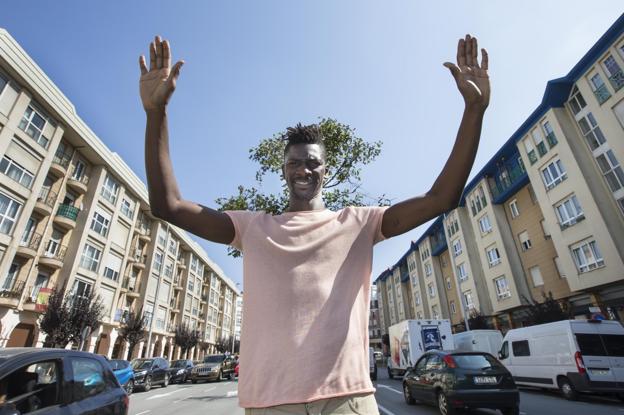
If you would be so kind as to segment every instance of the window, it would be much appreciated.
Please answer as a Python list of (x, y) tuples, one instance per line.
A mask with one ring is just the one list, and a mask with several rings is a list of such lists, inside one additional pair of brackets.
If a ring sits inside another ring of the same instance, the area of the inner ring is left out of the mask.
[(548, 143), (550, 148), (553, 148), (557, 143), (558, 142), (554, 133), (554, 131), (548, 121), (545, 121), (542, 125), (544, 130), (546, 134), (546, 140)]
[(474, 216), (479, 212), (486, 206), (487, 206), (487, 202), (485, 196), (482, 186), (479, 186), (475, 192), (472, 195), (470, 199), (471, 201), (471, 208), (473, 216)]
[(435, 287), (434, 287), (433, 283), (429, 283), (431, 284), (428, 284), (428, 289), (429, 297), (431, 298), (435, 297), (436, 293)]
[(447, 291), (448, 289), (449, 291), (452, 287), (451, 286), (451, 279), (447, 277), (446, 280)]
[(15, 200), (1, 193), (0, 194), (0, 232), (8, 235), (12, 233), (13, 226), (16, 222), (19, 211), (22, 205)]
[(415, 291), (414, 298), (415, 305), (419, 305), (421, 304), (421, 300), (420, 293)]
[(469, 290), (462, 293), (464, 299), (464, 303), (467, 310), (469, 310), (474, 309), (474, 305), (471, 292), (470, 290)]
[(587, 144), (592, 151), (596, 149), (606, 142), (606, 139), (598, 125), (596, 120), (591, 112), (584, 117), (579, 117), (577, 121)]
[(10, 291), (13, 287), (13, 285), (18, 275), (21, 268), (20, 264), (16, 263), (12, 263), (6, 276), (2, 285), (1, 291)]
[(533, 283), (533, 287), (543, 286), (544, 284), (542, 276), (540, 271), (539, 266), (535, 266), (528, 269), (531, 275)]
[(91, 294), (92, 285), (88, 282), (77, 279), (74, 282), (71, 293), (72, 297), (76, 296), (77, 297), (87, 297)]
[(498, 299), (506, 298), (511, 297), (510, 289), (509, 289), (505, 276), (502, 276), (495, 279), (494, 280), (497, 295)]
[(34, 174), (29, 171), (13, 160), (5, 155), (0, 162), (0, 172), (1, 172), (28, 189), (30, 189), (34, 178)]
[(73, 373), (73, 381), (71, 384), (73, 391), (73, 396), (74, 400), (79, 401), (85, 399), (103, 392), (114, 384), (105, 373), (103, 367), (97, 360), (86, 358), (80, 358), (74, 357), (70, 359)]
[(600, 104), (604, 103), (607, 99), (611, 97), (611, 95), (600, 75), (596, 73), (590, 79), (590, 83), (595, 96)]
[(117, 281), (119, 277), (119, 273), (121, 266), (122, 258), (119, 257), (113, 254), (109, 253), (106, 261), (103, 276), (114, 281)]
[(13, 410), (0, 404), (3, 409), (7, 409), (7, 413), (29, 413), (33, 412), (42, 413), (53, 413), (59, 410), (51, 407), (62, 405), (62, 396), (60, 388), (60, 383), (62, 380), (62, 373), (60, 370), (58, 361), (51, 360), (33, 363), (15, 370), (0, 380), (7, 387), (3, 394), (3, 402), (10, 401), (14, 406)]
[(547, 190), (554, 188), (558, 184), (567, 178), (567, 173), (560, 160), (556, 160), (548, 164), (546, 168), (542, 169), (542, 178)]
[(422, 250), (421, 255), (421, 260), (423, 261), (430, 256), (429, 250), (430, 249), (426, 248)]
[(500, 351), (500, 355), (501, 359), (506, 359), (508, 356), (509, 358), (509, 346), (507, 341), (505, 341), (502, 346)]
[(45, 116), (37, 110), (35, 109), (33, 105), (29, 105), (26, 110), (18, 126), (22, 130), (44, 148), (48, 148), (49, 138), (44, 135), (44, 130), (46, 126), (47, 120)]
[(451, 301), (450, 304), (451, 313), (454, 314), (456, 314), (456, 306), (454, 301)]
[(104, 211), (100, 210), (96, 210), (93, 216), (90, 228), (97, 233), (105, 237), (106, 237), (108, 232), (111, 218), (110, 214)]
[(86, 243), (84, 247), (80, 263), (80, 266), (91, 271), (97, 272), (101, 256), (101, 250), (90, 244)]
[(529, 343), (526, 339), (521, 341), (513, 341), (512, 344), (513, 355), (517, 357), (526, 356), (530, 356), (530, 352)]
[(431, 263), (426, 263), (425, 266), (425, 272), (426, 276), (428, 276), (432, 274), (432, 268)]
[(175, 256), (176, 254), (177, 247), (177, 243), (172, 237), (169, 241), (169, 252), (173, 255)]
[(456, 240), (452, 242), (454, 256), (456, 257), (462, 253), (462, 247), (460, 239), (456, 239)]
[(161, 252), (156, 252), (154, 256), (154, 270), (158, 272), (160, 272), (161, 269), (163, 264), (163, 253)]
[(461, 282), (466, 281), (468, 278), (468, 276), (465, 269), (465, 263), (461, 263), (456, 267), (457, 271), (457, 275), (460, 281)]
[(134, 213), (134, 206), (135, 206), (134, 202), (133, 202), (128, 199), (124, 197), (122, 200), (121, 206), (120, 210), (123, 215), (129, 219), (133, 219)]
[(433, 305), (431, 309), (432, 313), (432, 314), (433, 319), (439, 319), (440, 317), (439, 310), (438, 312), (438, 307), (435, 305)]
[(578, 270), (581, 273), (587, 272), (600, 267), (604, 266), (604, 261), (597, 245), (595, 241), (589, 241), (572, 248), (572, 254)]
[(522, 251), (526, 251), (531, 248), (532, 244), (527, 231), (522, 231), (518, 236), (522, 249)]
[(547, 152), (547, 149), (544, 140), (540, 131), (537, 127), (531, 131), (531, 135), (534, 142), (538, 150), (539, 155), (542, 156)]
[(61, 250), (61, 242), (63, 237), (63, 233), (57, 229), (53, 228), (53, 231), (43, 256), (50, 257), (56, 257), (60, 254)]
[(501, 261), (500, 255), (498, 250), (496, 247), (492, 247), (494, 248), (491, 248), (486, 251), (489, 263), (489, 266), (492, 267), (500, 263)]
[(624, 187), (624, 172), (619, 162), (611, 150), (607, 150), (606, 153), (600, 155), (596, 158), (601, 171), (605, 178), (612, 192), (614, 192)]
[(165, 267), (164, 273), (165, 277), (171, 277), (173, 273), (173, 264), (169, 262), (168, 262)]
[(482, 234), (486, 234), (492, 231), (492, 228), (488, 215), (484, 215), (483, 217), (478, 220), (479, 224), (480, 230)]
[(577, 86), (574, 86), (573, 91), (572, 89), (571, 97), (569, 101), (570, 107), (574, 115), (577, 115), (582, 109), (586, 107), (587, 104), (579, 90)]
[(559, 204), (555, 205), (555, 209), (559, 222), (560, 226), (562, 229), (573, 225), (584, 218), (584, 213), (576, 196), (572, 195)]
[(71, 178), (78, 181), (83, 181), (81, 180), (85, 177), (86, 169), (86, 163), (81, 160), (77, 160), (75, 165), (73, 171)]
[(529, 138), (527, 138), (523, 140), (523, 144), (531, 165), (533, 165), (538, 159), (533, 143)]
[(513, 218), (517, 218), (520, 214), (517, 203), (517, 200), (515, 199), (509, 203), (509, 208), (511, 213), (511, 217)]
[(114, 205), (116, 202), (120, 186), (117, 181), (116, 181), (109, 175), (107, 175), (101, 189), (101, 196), (112, 204)]
[(187, 283), (187, 287), (189, 292), (193, 292), (194, 290), (194, 280), (193, 278), (189, 276)]

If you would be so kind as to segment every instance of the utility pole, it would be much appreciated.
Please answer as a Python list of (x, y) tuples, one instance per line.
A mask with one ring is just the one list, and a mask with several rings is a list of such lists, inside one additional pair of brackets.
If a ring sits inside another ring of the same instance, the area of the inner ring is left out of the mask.
[[(158, 274), (158, 283), (156, 289), (155, 298), (152, 313), (150, 320), (147, 343), (147, 347), (146, 357), (153, 357), (151, 356), (147, 356), (147, 353), (150, 353), (151, 344), (154, 321), (158, 308), (159, 294), (162, 277), (165, 266), (167, 255), (169, 240), (169, 235), (170, 225), (167, 221), (166, 226), (166, 233), (165, 244), (161, 266), (160, 270)], [(156, 250), (158, 245), (158, 235), (156, 235)], [(149, 285), (149, 276), (148, 274), (147, 284)]]

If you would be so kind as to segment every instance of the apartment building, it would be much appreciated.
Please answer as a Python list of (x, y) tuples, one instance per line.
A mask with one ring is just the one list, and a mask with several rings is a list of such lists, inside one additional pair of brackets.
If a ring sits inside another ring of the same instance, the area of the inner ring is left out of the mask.
[(371, 288), (370, 310), (369, 315), (369, 345), (377, 351), (382, 351), (382, 330), (380, 325), (379, 312), (379, 304), (377, 298), (377, 288), (374, 284)]
[(213, 351), (217, 338), (230, 335), (234, 329), (234, 304), (239, 294), (236, 287), (223, 272), (185, 232), (151, 216), (145, 186), (116, 153), (111, 152), (77, 115), (71, 103), (6, 31), (0, 30), (0, 205), (0, 346), (41, 346), (45, 338), (36, 324), (47, 304), (47, 298), (53, 289), (60, 290), (70, 296), (85, 296), (94, 291), (101, 299), (105, 313), (100, 326), (86, 341), (85, 349), (110, 356), (126, 356), (127, 345), (118, 336), (120, 324), (130, 311), (143, 313), (147, 319), (150, 338), (135, 349), (135, 356), (157, 356), (178, 357), (180, 352), (173, 342), (173, 330), (177, 324), (186, 324), (201, 334), (201, 343), (190, 353), (194, 358)]
[[(567, 304), (573, 315), (582, 318), (591, 316), (598, 309), (607, 318), (624, 320), (624, 171), (621, 163), (624, 158), (624, 16), (623, 14), (566, 76), (548, 82), (542, 102), (467, 185), (459, 207), (438, 218), (406, 253), (414, 262), (410, 287), (414, 299), (422, 297), (423, 288), (427, 294), (429, 316), (450, 316), (454, 323), (458, 321), (453, 312), (460, 302), (465, 316), (476, 311), (487, 317), (493, 326), (505, 330), (528, 323), (526, 309), (530, 302), (540, 302), (549, 294)], [(437, 234), (442, 220), (449, 249)], [(417, 317), (421, 306), (416, 300), (411, 304)], [(454, 279), (444, 265), (450, 261)], [(414, 252), (418, 252), (419, 267), (415, 265)]]

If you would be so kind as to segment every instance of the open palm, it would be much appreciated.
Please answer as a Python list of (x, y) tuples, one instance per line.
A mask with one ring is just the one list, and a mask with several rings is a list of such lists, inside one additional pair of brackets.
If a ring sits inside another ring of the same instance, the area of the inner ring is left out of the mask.
[(458, 43), (457, 54), (457, 64), (447, 62), (443, 65), (449, 68), (456, 82), (457, 86), (467, 105), (476, 105), (484, 109), (488, 106), (490, 97), (490, 86), (488, 72), (488, 55), (486, 49), (481, 49), (482, 55), (481, 65), (479, 64), (478, 57), (478, 47), (476, 38), (466, 34), (465, 39), (460, 39)]
[(168, 41), (162, 41), (159, 35), (150, 44), (150, 67), (148, 71), (144, 55), (139, 58), (139, 63), (141, 71), (140, 84), (140, 95), (145, 111), (150, 110), (164, 108), (173, 94), (183, 61), (179, 61), (171, 68), (171, 49)]

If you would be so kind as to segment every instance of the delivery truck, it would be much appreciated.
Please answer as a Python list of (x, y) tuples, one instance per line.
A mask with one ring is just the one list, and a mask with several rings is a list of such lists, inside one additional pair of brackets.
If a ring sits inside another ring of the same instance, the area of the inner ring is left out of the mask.
[(391, 380), (396, 376), (403, 376), (408, 367), (413, 367), (424, 352), (435, 349), (444, 350), (450, 350), (454, 349), (454, 345), (450, 322), (447, 318), (442, 320), (406, 320), (389, 327), (390, 357), (388, 360), (388, 375)]

